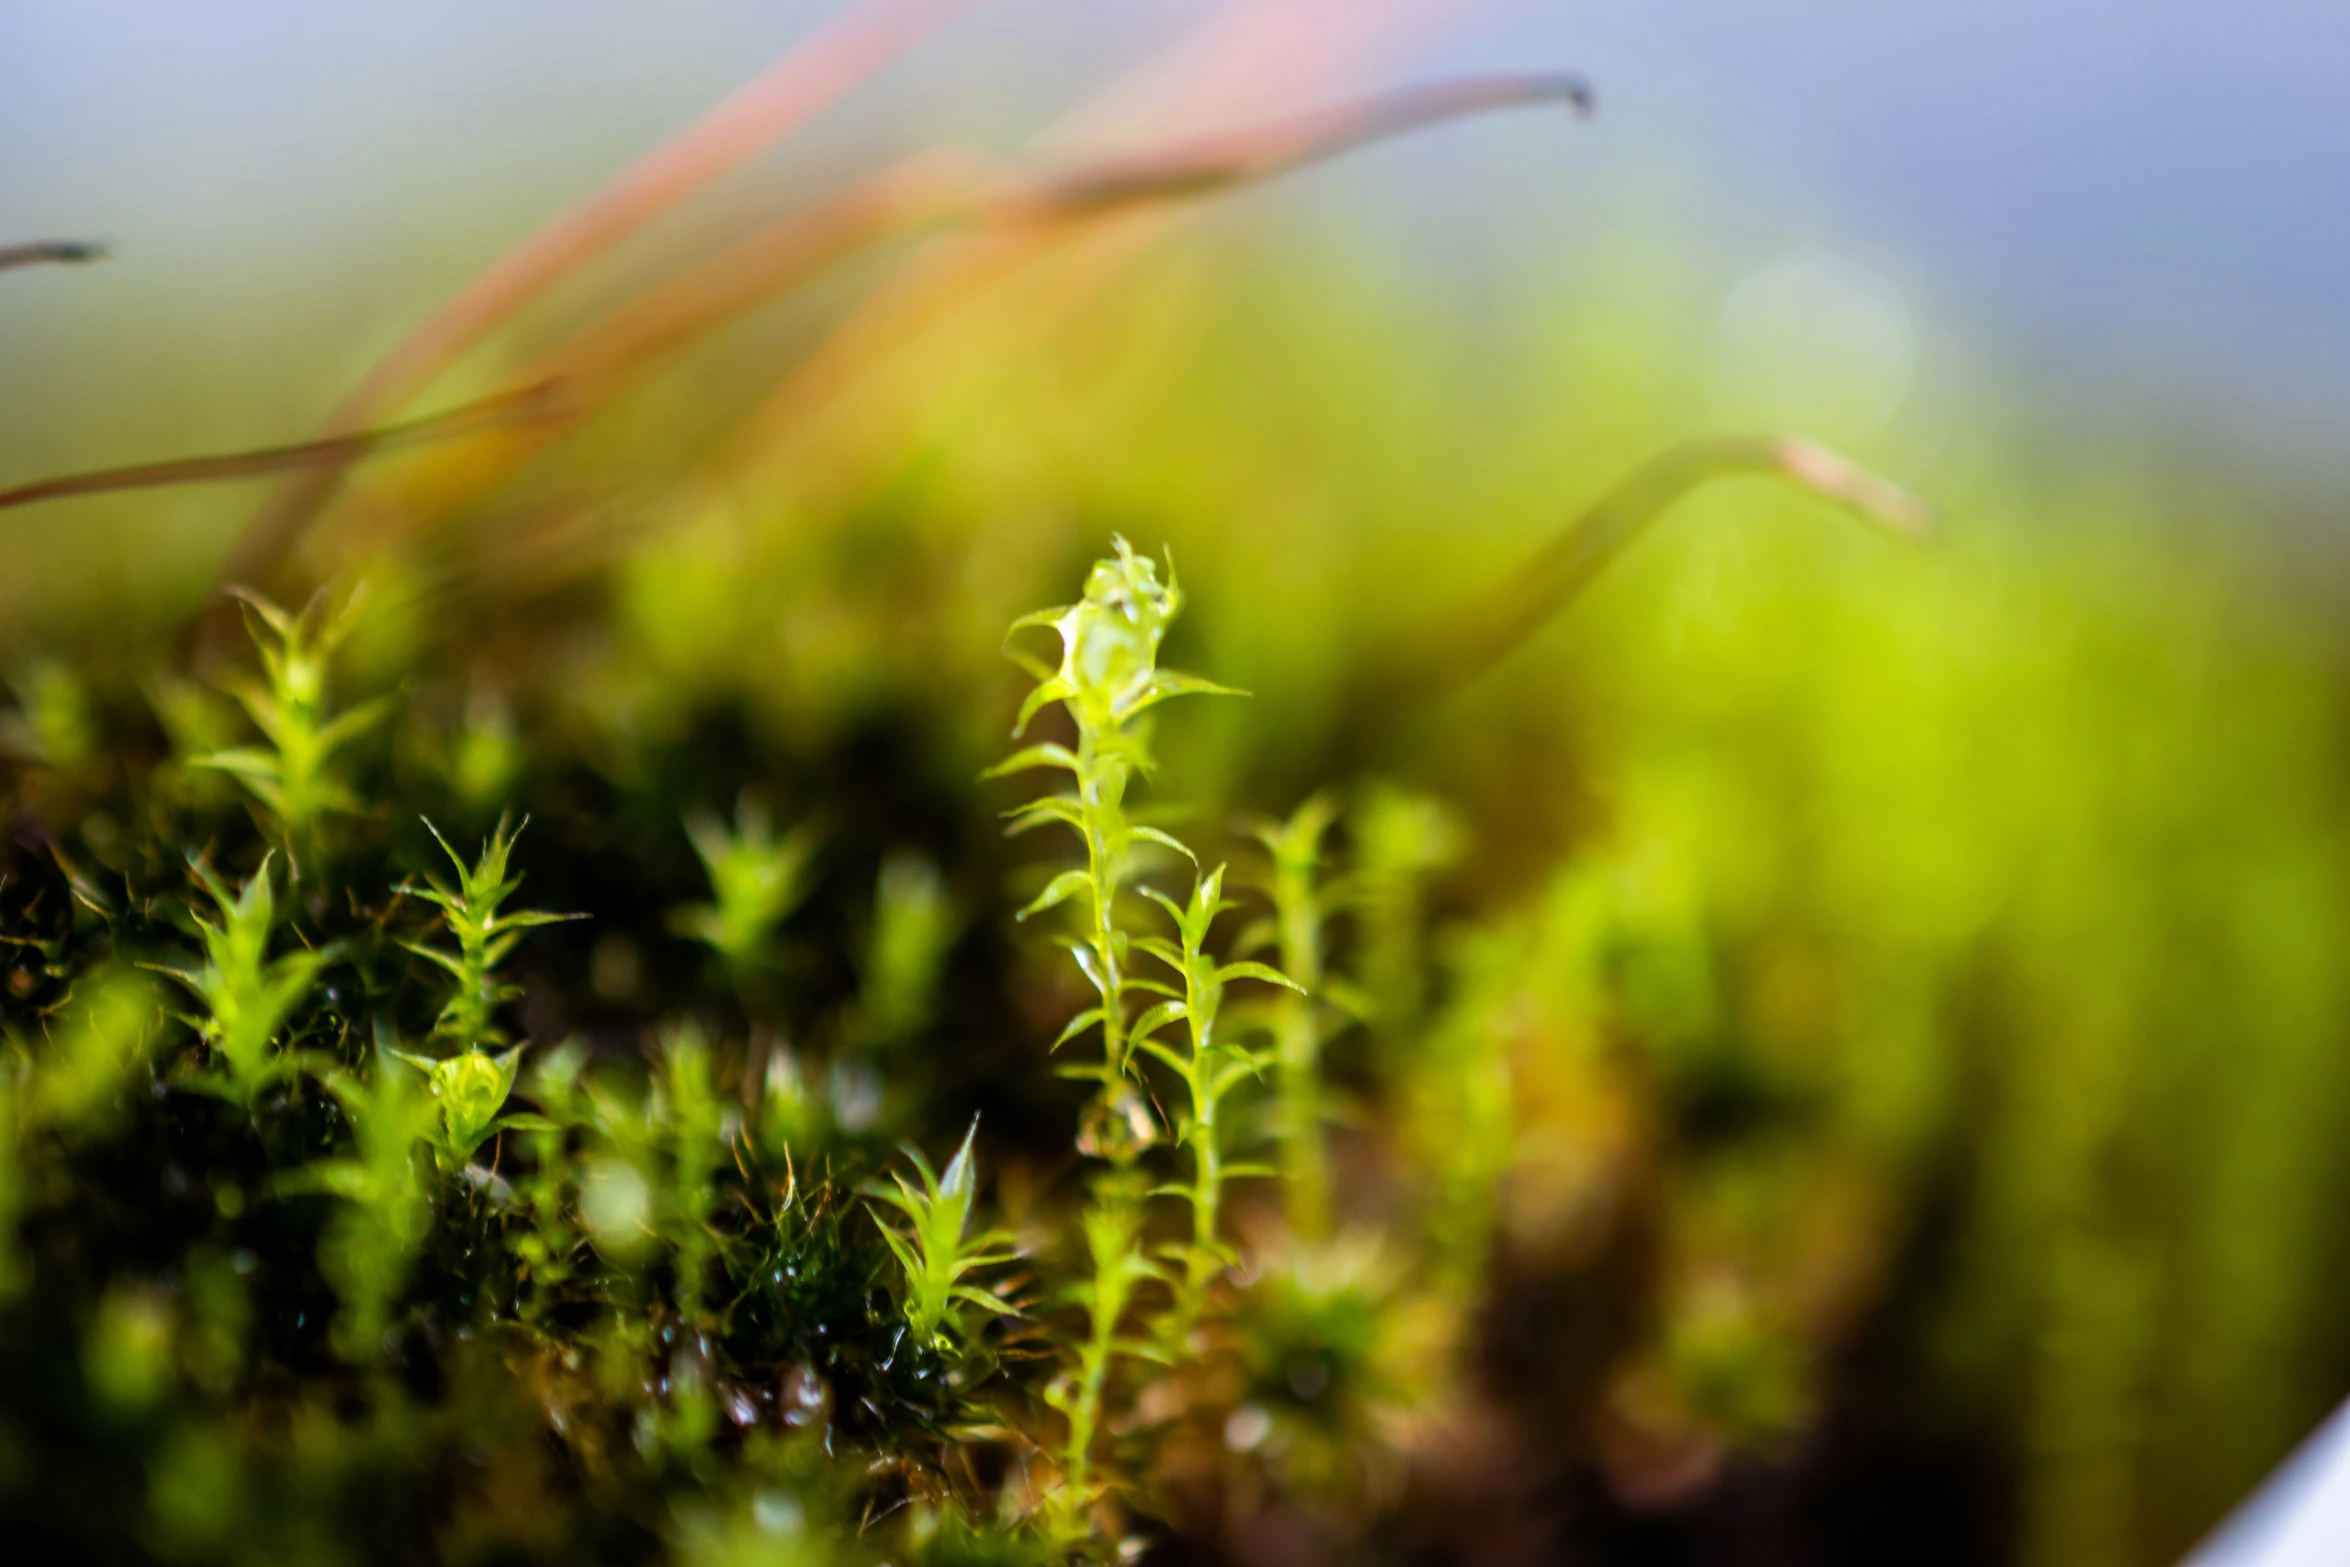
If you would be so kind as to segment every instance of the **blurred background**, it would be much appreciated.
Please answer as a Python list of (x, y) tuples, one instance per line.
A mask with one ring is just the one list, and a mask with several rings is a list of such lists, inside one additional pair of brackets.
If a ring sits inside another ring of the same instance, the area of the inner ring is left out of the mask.
[[(814, 756), (885, 723), (923, 735), (922, 765), (960, 780), (1000, 743), (999, 626), (1065, 588), (1112, 530), (1173, 550), (1198, 608), (1182, 661), (1250, 686), (1258, 700), (1170, 724), (1171, 792), (1269, 812), (1349, 769), (1449, 801), (1468, 846), (1430, 890), (1456, 977), (1514, 951), (1528, 1023), (1488, 1372), (1524, 1443), (1553, 1435), (1581, 1468), (1520, 1475), (1512, 1502), (1567, 1533), (1604, 1514), (1622, 1560), (2171, 1561), (2350, 1389), (2350, 651), (2341, 632), (2350, 441), (2350, 15), (2312, 0), (1729, 4), (1727, 0), (993, 0), (964, 7), (851, 98), (540, 301), (416, 406), (490, 391), (660, 276), (900, 155), (941, 141), (1040, 163), (1159, 144), (1453, 73), (1574, 68), (1599, 90), (1593, 123), (1542, 110), (1453, 123), (1202, 205), (1145, 211), (1009, 258), (984, 237), (863, 263), (732, 321), (554, 440), (438, 448), (376, 465), (305, 548), (314, 574), (364, 563), (391, 586), (383, 652), (477, 638), (442, 670), (450, 690), (570, 715), (551, 729), (657, 746), (665, 709), (723, 702), (781, 754)], [(112, 258), (0, 279), (0, 480), (299, 439), (439, 301), (836, 11), (796, 0), (342, 4), (11, 0), (0, 20), (0, 239), (101, 238)], [(1535, 643), (1456, 697), (1365, 744), (1352, 675), (1435, 611), (1502, 574), (1637, 463), (1695, 436), (1783, 428), (1824, 439), (1935, 502), (1944, 537), (1907, 549), (1768, 485), (1708, 489)], [(0, 661), (30, 710), (53, 657), (135, 666), (204, 603), (264, 484), (95, 497), (0, 514)], [(1631, 1256), (1649, 1329), (1597, 1372), (1557, 1347)], [(1588, 966), (1612, 996), (1602, 1030), (1579, 997)]]

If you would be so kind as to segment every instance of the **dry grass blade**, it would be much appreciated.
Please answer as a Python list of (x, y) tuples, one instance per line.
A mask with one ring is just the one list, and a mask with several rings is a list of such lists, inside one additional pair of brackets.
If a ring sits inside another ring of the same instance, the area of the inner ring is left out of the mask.
[(1563, 102), (1587, 114), (1591, 92), (1572, 76), (1534, 74), (1470, 78), (1373, 96), (1322, 111), (1149, 154), (1097, 160), (1059, 172), (1006, 176), (978, 156), (938, 150), (915, 155), (802, 212), (777, 219), (642, 294), (554, 347), (525, 373), (531, 382), (560, 382), (568, 391), (562, 418), (515, 432), (512, 440), (482, 452), (468, 470), (425, 479), (434, 492), (408, 495), (395, 510), (402, 516), (431, 517), (498, 482), (538, 454), (573, 420), (591, 415), (679, 351), (844, 263), (888, 245), (953, 226), (1028, 226), (1100, 219), (1137, 205), (1199, 197), (1266, 178), (1449, 118), (1503, 108)]
[(469, 403), (436, 415), (394, 426), (313, 441), (247, 451), (110, 468), (44, 480), (0, 491), (0, 510), (68, 497), (137, 489), (246, 478), (331, 464), (341, 466), (396, 449), (446, 440), (504, 426), (551, 416), (555, 387), (541, 383)]
[(29, 242), (0, 246), (0, 270), (43, 264), (76, 264), (103, 260), (108, 254), (107, 246), (96, 242), (54, 240)]
[[(835, 266), (895, 240), (954, 224), (1020, 226), (1082, 221), (1148, 203), (1198, 197), (1279, 174), (1451, 118), (1504, 108), (1560, 102), (1587, 116), (1592, 92), (1579, 78), (1559, 73), (1473, 77), (1373, 96), (1317, 112), (1156, 152), (1103, 159), (1056, 173), (1005, 177), (977, 158), (938, 152), (919, 155), (813, 208), (768, 225), (567, 340), (535, 366), (523, 386), (422, 420), (259, 450), (128, 466), (60, 477), (0, 491), (0, 509), (78, 495), (297, 472), (304, 478), (277, 500), (322, 503), (348, 465), (388, 451), (501, 428), (516, 438), (485, 460), (497, 475), (512, 471), (556, 434), (676, 351)], [(573, 234), (561, 258), (535, 259), (536, 239), (478, 281), (380, 367), (341, 414), (400, 399), (524, 301), (515, 279), (528, 273), (534, 290), (620, 236), (582, 218), (594, 235)], [(270, 508), (241, 543), (225, 574), (266, 574), (308, 518)], [(736, 110), (729, 146), (743, 142), (742, 106), (762, 84), (756, 83), (703, 122), (703, 128)], [(15, 248), (61, 252), (40, 259), (87, 259), (95, 248), (61, 243)], [(656, 153), (609, 190), (632, 190)], [(681, 200), (673, 166), (661, 188)], [(698, 169), (715, 178), (706, 146)], [(567, 229), (563, 219), (539, 238)]]
[[(845, 263), (933, 227), (963, 207), (985, 171), (973, 159), (924, 152), (809, 207), (777, 219), (655, 285), (544, 351), (520, 373), (524, 384), (561, 384), (566, 394), (557, 417), (507, 429), (502, 439), (467, 449), (460, 460), (401, 477), (389, 514), (426, 530), (531, 463), (582, 421), (606, 409), (641, 381), (707, 336)], [(335, 538), (336, 550), (373, 548), (383, 541)], [(535, 520), (516, 519), (512, 526), (531, 527)]]
[(1501, 661), (1571, 603), (1628, 544), (1689, 493), (1712, 480), (1742, 476), (1771, 476), (1787, 479), (1877, 526), (1913, 539), (1928, 535), (1934, 522), (1931, 508), (1899, 487), (1814, 443), (1790, 437), (1733, 437), (1696, 441), (1673, 449), (1650, 461), (1565, 528), (1554, 540), (1490, 591), (1459, 606), (1408, 640), (1396, 658), (1367, 683), (1379, 711), (1393, 716), (1448, 693)]
[(1562, 102), (1584, 118), (1593, 113), (1594, 96), (1586, 81), (1557, 72), (1468, 77), (1374, 96), (1315, 113), (1155, 153), (1108, 160), (1041, 181), (1025, 198), (1009, 201), (1001, 215), (1013, 219), (1047, 219), (1087, 215), (1095, 210), (1206, 193), (1273, 176), (1396, 135), (1479, 112)]
[[(354, 433), (405, 402), (474, 345), (556, 284), (823, 110), (930, 31), (966, 0), (864, 0), (815, 32), (744, 87), (591, 196), (538, 231), (459, 292), (376, 367), (329, 417), (328, 438)], [(333, 494), (341, 466), (331, 461), (311, 469), (271, 500), (229, 558), (226, 576), (252, 576), (274, 567)]]
[(917, 155), (808, 209), (774, 221), (656, 287), (558, 345), (541, 363), (541, 372), (598, 386), (663, 358), (841, 264), (887, 244), (931, 228), (963, 211), (988, 174), (978, 159), (937, 152)]
[[(777, 382), (712, 467), (735, 481), (758, 471), (824, 475), (824, 483), (845, 495), (890, 461), (890, 440), (935, 383), (925, 363), (935, 351), (978, 361), (1019, 356), (1056, 333), (1178, 225), (1183, 208), (1171, 202), (1136, 207), (1116, 221), (1077, 229), (1042, 223), (987, 225), (918, 259), (867, 296)], [(1349, 85), (1399, 68), (1485, 3), (1472, 0), (1227, 0), (1183, 9), (1182, 32), (1093, 93), (1046, 133), (1042, 143), (1079, 158), (1198, 138), (1270, 101), (1308, 102), (1345, 93)]]
[(1145, 156), (1103, 160), (1053, 174), (1004, 177), (979, 157), (935, 150), (906, 160), (810, 210), (779, 219), (651, 291), (557, 347), (539, 366), (536, 378), (561, 378), (572, 385), (599, 385), (675, 350), (841, 263), (881, 245), (952, 223), (1028, 222), (1079, 219), (1129, 205), (1201, 195), (1282, 173), (1374, 141), (1469, 113), (1546, 102), (1566, 102), (1587, 113), (1591, 94), (1579, 80), (1551, 74), (1475, 78), (1386, 94), (1287, 121)]

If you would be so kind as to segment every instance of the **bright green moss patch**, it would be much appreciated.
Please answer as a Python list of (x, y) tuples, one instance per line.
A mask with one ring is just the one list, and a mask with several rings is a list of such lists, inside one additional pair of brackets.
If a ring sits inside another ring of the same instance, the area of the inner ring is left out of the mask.
[[(1031, 872), (984, 853), (986, 878), (1043, 877), (1042, 890), (982, 921), (959, 916), (921, 847), (777, 831), (754, 793), (727, 823), (647, 777), (566, 775), (559, 734), (515, 734), (543, 784), (506, 803), (539, 811), (529, 833), (501, 817), (469, 856), (420, 809), (480, 811), (461, 751), (436, 778), (397, 761), (430, 750), (397, 691), (341, 706), (334, 655), (362, 600), (322, 596), (298, 616), (248, 597), (261, 678), (228, 675), (261, 739), (195, 758), (245, 782), (250, 800), (198, 794), (126, 711), (132, 762), (53, 821), (23, 792), (5, 914), (23, 951), (4, 1108), (9, 1340), (15, 1494), (51, 1497), (27, 1517), (58, 1546), (202, 1560), (476, 1558), (842, 1561), (1110, 1559), (1185, 1519), (1167, 1456), (1227, 1429), (1296, 1326), (1270, 1307), (1324, 1267), (1290, 1237), (1332, 1224), (1318, 1043), (1368, 996), (1418, 982), (1329, 971), (1319, 861), (1335, 810), (1321, 797), (1255, 848), (1248, 886), (1152, 821), (1150, 712), (1170, 697), (1227, 689), (1157, 663), (1183, 601), (1171, 572), (1119, 541), (1076, 605), (1037, 617), (1063, 644), (1007, 727), (1066, 727), (994, 768), (1063, 785), (1009, 811), (1010, 834), (1049, 824), (1075, 835), (1077, 864)], [(1001, 984), (1021, 969), (972, 972), (958, 945), (1053, 924), (1085, 992), (1065, 1026), (1025, 1022)], [(1315, 1441), (1392, 1450), (1363, 1386), (1411, 1402), (1358, 1329), (1346, 1329), (1345, 1385)], [(689, 801), (770, 786), (740, 754), (689, 781)], [(1474, 1268), (1434, 1271), (1422, 1307), (1454, 1322), (1478, 1288)], [(1003, 1038), (984, 1079), (951, 1068), (983, 1031)], [(72, 751), (30, 762), (19, 784), (66, 781)], [(143, 963), (188, 993), (183, 1012), (138, 977)], [(1018, 1171), (1016, 1214), (990, 1175)], [(1330, 997), (1281, 972), (1299, 962)]]

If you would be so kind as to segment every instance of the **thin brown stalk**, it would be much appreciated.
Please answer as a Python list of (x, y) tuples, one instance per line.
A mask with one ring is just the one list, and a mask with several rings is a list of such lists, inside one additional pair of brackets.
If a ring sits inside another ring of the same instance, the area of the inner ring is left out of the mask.
[[(1591, 92), (1577, 79), (1555, 73), (1472, 78), (1359, 98), (1335, 107), (1232, 133), (1190, 139), (1165, 150), (1103, 158), (1009, 184), (967, 216), (971, 239), (902, 274), (854, 314), (772, 392), (731, 445), (730, 468), (757, 463), (811, 438), (808, 431), (852, 397), (848, 383), (879, 381), (879, 367), (1001, 285), (1016, 285), (1041, 263), (1055, 274), (1029, 290), (1020, 309), (994, 312), (1018, 320), (1023, 337), (1043, 332), (1048, 321), (1062, 318), (1163, 227), (1140, 213), (1282, 174), (1374, 141), (1453, 117), (1494, 109), (1559, 102), (1588, 113)], [(1114, 220), (1122, 226), (1071, 248), (1072, 225)], [(884, 427), (887, 421), (857, 421), (856, 430)]]
[(96, 242), (51, 240), (29, 242), (0, 246), (0, 270), (43, 264), (81, 264), (105, 259), (108, 247)]
[(936, 152), (917, 155), (804, 211), (776, 220), (654, 288), (556, 346), (540, 362), (540, 373), (600, 387), (661, 360), (832, 269), (896, 240), (928, 231), (962, 213), (988, 176), (979, 160)]
[(644, 292), (544, 351), (521, 372), (523, 382), (559, 382), (566, 389), (562, 416), (513, 431), (503, 441), (468, 452), (468, 464), (408, 476), (391, 514), (427, 523), (520, 470), (580, 422), (605, 409), (648, 375), (711, 333), (840, 265), (935, 225), (943, 215), (960, 210), (976, 177), (968, 160), (923, 153), (808, 208), (778, 219)]
[(590, 411), (639, 370), (833, 266), (894, 239), (953, 223), (1018, 226), (1086, 220), (1141, 204), (1196, 197), (1272, 176), (1445, 119), (1500, 108), (1559, 101), (1588, 114), (1590, 91), (1580, 80), (1560, 74), (1471, 78), (1371, 97), (1315, 113), (1154, 153), (1107, 159), (1040, 176), (1000, 178), (979, 161), (932, 153), (911, 159), (814, 208), (771, 224), (571, 339), (543, 360), (523, 386), (422, 420), (253, 451), (143, 464), (59, 477), (0, 492), (0, 509), (77, 495), (296, 472), (327, 483), (353, 463), (390, 450), (500, 428), (525, 435), (499, 465), (508, 469), (544, 442), (528, 436), (529, 426), (549, 433)]
[[(919, 366), (940, 334), (972, 328), (994, 335), (979, 353), (1013, 352), (1049, 337), (1178, 224), (1183, 207), (1140, 207), (1106, 225), (1073, 230), (1046, 224), (985, 226), (920, 258), (873, 291), (776, 384), (711, 467), (735, 478), (777, 464), (846, 488), (877, 459), (908, 411), (875, 404), (917, 396), (934, 381)], [(1311, 101), (1386, 70), (1462, 19), (1463, 0), (1225, 0), (1184, 8), (1182, 31), (1087, 97), (1044, 136), (1042, 144), (1081, 155), (1088, 149), (1143, 146), (1243, 117), (1266, 101)]]
[[(638, 161), (585, 201), (563, 213), (479, 275), (398, 346), (336, 407), (327, 424), (328, 439), (352, 435), (407, 401), (459, 357), (549, 289), (826, 108), (927, 34), (967, 0), (861, 0), (789, 51), (744, 87)], [(229, 557), (224, 575), (238, 578), (263, 573), (283, 556), (332, 496), (341, 476), (341, 463), (313, 464), (269, 501)]]
[(1586, 119), (1594, 109), (1593, 91), (1580, 77), (1555, 73), (1520, 73), (1464, 78), (1370, 96), (1310, 114), (1141, 155), (1107, 159), (1038, 181), (1033, 189), (1002, 204), (996, 216), (1016, 222), (1082, 217), (1104, 209), (1206, 194), (1271, 177), (1349, 152), (1366, 144), (1474, 113), (1561, 102)]
[(242, 479), (327, 465), (341, 466), (398, 449), (441, 441), (550, 416), (555, 410), (553, 385), (541, 384), (505, 392), (408, 423), (312, 441), (239, 452), (118, 467), (53, 478), (0, 491), (0, 510), (69, 497), (195, 483)]
[(1674, 448), (1644, 465), (1488, 592), (1464, 602), (1406, 640), (1367, 683), (1383, 716), (1400, 714), (1457, 689), (1505, 658), (1576, 599), (1613, 559), (1657, 519), (1694, 490), (1717, 479), (1761, 475), (1788, 480), (1875, 525), (1907, 537), (1920, 538), (1932, 531), (1932, 510), (1898, 486), (1813, 443), (1788, 437), (1732, 437), (1696, 441)]
[(1497, 109), (1560, 101), (1587, 115), (1593, 98), (1580, 79), (1548, 73), (1471, 78), (1376, 95), (1325, 110), (1137, 156), (1107, 158), (1044, 174), (1001, 176), (976, 157), (939, 151), (917, 155), (811, 209), (774, 222), (655, 289), (557, 348), (541, 369), (570, 381), (591, 381), (628, 369), (693, 340), (832, 267), (890, 241), (951, 224), (1018, 224), (1077, 220), (1145, 203), (1199, 197), (1275, 176), (1439, 121)]
[(1078, 220), (1130, 205), (1199, 196), (1271, 176), (1447, 118), (1505, 107), (1564, 101), (1588, 113), (1589, 91), (1573, 77), (1527, 75), (1476, 78), (1377, 96), (1271, 125), (1143, 156), (1107, 159), (1036, 176), (1002, 176), (978, 157), (939, 151), (918, 154), (808, 210), (775, 221), (672, 278), (557, 346), (537, 366), (534, 378), (560, 378), (573, 387), (597, 386), (664, 357), (838, 265), (886, 244), (952, 224), (1026, 223)]
[[(955, 225), (1017, 227), (1092, 220), (1152, 202), (1196, 198), (1278, 174), (1451, 116), (1556, 101), (1588, 111), (1589, 91), (1576, 79), (1551, 74), (1475, 78), (1374, 96), (1311, 114), (1146, 155), (1104, 159), (1037, 175), (1003, 175), (978, 156), (931, 150), (869, 177), (812, 208), (780, 218), (654, 287), (558, 344), (524, 372), (526, 381), (559, 381), (567, 390), (565, 419), (537, 425), (482, 457), (486, 467), (455, 479), (473, 491), (522, 466), (558, 436), (568, 420), (589, 416), (672, 355), (822, 274), (884, 246)], [(398, 509), (405, 515), (434, 515), (446, 497), (428, 496)]]

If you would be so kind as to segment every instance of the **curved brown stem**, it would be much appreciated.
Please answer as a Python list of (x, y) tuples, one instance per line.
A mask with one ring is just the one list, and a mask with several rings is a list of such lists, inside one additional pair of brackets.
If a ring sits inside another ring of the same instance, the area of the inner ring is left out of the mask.
[(537, 362), (539, 373), (593, 388), (582, 401), (592, 405), (604, 390), (833, 269), (896, 242), (930, 231), (962, 214), (989, 176), (980, 160), (937, 152), (916, 155), (801, 211), (770, 222), (561, 341)]
[[(742, 88), (581, 203), (560, 215), (474, 279), (399, 345), (344, 400), (328, 419), (327, 439), (347, 437), (399, 407), (459, 357), (547, 290), (824, 109), (931, 30), (965, 0), (864, 0), (813, 33)], [(284, 555), (335, 491), (343, 465), (330, 459), (313, 465), (268, 502), (228, 558), (224, 576), (260, 575)]]
[(1365, 686), (1383, 717), (1393, 717), (1442, 697), (1503, 660), (1564, 609), (1643, 531), (1694, 490), (1716, 479), (1759, 475), (1787, 479), (1873, 524), (1914, 539), (1931, 532), (1932, 509), (1894, 484), (1809, 441), (1787, 437), (1730, 437), (1696, 441), (1671, 449), (1642, 466), (1494, 588), (1455, 607), (1414, 634)]
[[(888, 242), (952, 223), (1082, 221), (1137, 204), (1194, 197), (1275, 175), (1448, 118), (1506, 107), (1561, 101), (1587, 114), (1591, 95), (1579, 79), (1558, 74), (1474, 78), (1392, 93), (1155, 154), (1109, 160), (1036, 176), (1001, 177), (980, 160), (935, 153), (909, 160), (805, 212), (775, 222), (578, 334), (547, 356), (524, 386), (422, 420), (252, 451), (111, 468), (0, 490), (0, 509), (78, 495), (301, 471), (318, 480), (386, 450), (526, 423), (560, 426), (585, 414), (629, 375), (832, 267)], [(268, 567), (274, 556), (247, 563)]]
[(509, 391), (404, 424), (313, 441), (233, 453), (124, 466), (57, 477), (0, 491), (0, 510), (74, 496), (251, 477), (330, 464), (340, 466), (404, 447), (444, 440), (555, 414), (553, 383), (541, 383), (516, 391)]
[(955, 226), (1078, 224), (1151, 202), (1194, 198), (1284, 173), (1380, 139), (1465, 114), (1558, 101), (1588, 113), (1591, 93), (1576, 77), (1531, 74), (1470, 78), (1373, 96), (1321, 111), (1154, 153), (1084, 163), (1063, 171), (1009, 175), (979, 156), (938, 149), (912, 156), (804, 210), (778, 218), (655, 286), (557, 344), (526, 371), (527, 380), (561, 382), (567, 389), (565, 408), (532, 438), (497, 454), (496, 472), (510, 472), (533, 457), (572, 420), (587, 417), (659, 365), (702, 338), (838, 267), (886, 247)]
[(1004, 202), (995, 216), (1016, 220), (1067, 218), (1131, 204), (1197, 195), (1267, 178), (1345, 153), (1369, 143), (1477, 112), (1562, 102), (1583, 119), (1594, 113), (1595, 95), (1583, 78), (1561, 73), (1517, 73), (1464, 78), (1380, 94), (1276, 123), (1137, 156), (1109, 159), (1037, 181), (1031, 189)]
[(0, 246), (0, 270), (40, 264), (81, 264), (105, 259), (109, 252), (106, 246), (98, 242), (51, 240), (27, 242)]
[(1196, 196), (1270, 177), (1443, 119), (1500, 108), (1563, 100), (1588, 113), (1590, 92), (1578, 79), (1554, 74), (1475, 78), (1386, 94), (1271, 125), (1140, 157), (1110, 159), (1037, 175), (1002, 175), (980, 158), (940, 151), (917, 155), (807, 210), (769, 224), (561, 344), (543, 363), (546, 375), (600, 381), (690, 342), (831, 268), (888, 243), (952, 225), (1077, 220), (1131, 205)]

